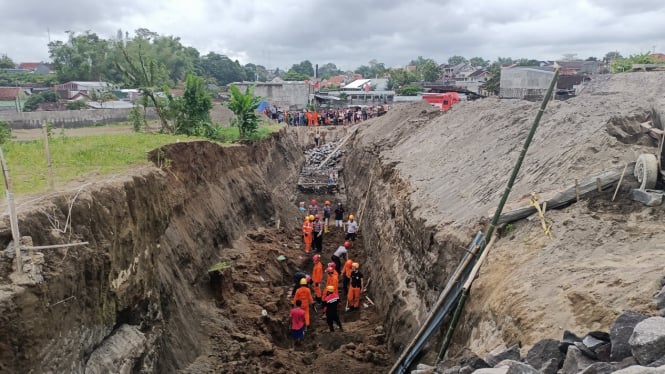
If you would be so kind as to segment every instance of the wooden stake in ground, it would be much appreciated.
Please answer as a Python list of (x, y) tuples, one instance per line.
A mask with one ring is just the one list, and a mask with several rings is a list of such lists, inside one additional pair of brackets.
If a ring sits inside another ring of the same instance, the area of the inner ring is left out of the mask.
[(48, 124), (42, 125), (44, 136), (45, 151), (46, 155), (47, 164), (48, 172), (49, 188), (51, 191), (54, 190), (54, 175), (53, 173), (51, 157), (49, 145)]
[(0, 146), (0, 163), (2, 167), (3, 175), (5, 183), (9, 209), (11, 231), (15, 250), (17, 268), (17, 272), (21, 275), (23, 268), (21, 253), (20, 235), (16, 210), (12, 189), (12, 185), (3, 151)]
[(626, 171), (628, 164), (626, 164), (626, 166), (624, 168), (620, 178), (618, 182), (613, 196), (611, 201), (613, 202), (614, 201), (616, 197), (620, 187)]
[(546, 201), (543, 205), (542, 211), (539, 204), (537, 195), (534, 193), (532, 193), (532, 197), (530, 201), (530, 205), (534, 206), (536, 208), (539, 217), (541, 221), (541, 225), (544, 231), (545, 235), (552, 239), (551, 230), (552, 224), (548, 224), (545, 218), (544, 214), (546, 207)]

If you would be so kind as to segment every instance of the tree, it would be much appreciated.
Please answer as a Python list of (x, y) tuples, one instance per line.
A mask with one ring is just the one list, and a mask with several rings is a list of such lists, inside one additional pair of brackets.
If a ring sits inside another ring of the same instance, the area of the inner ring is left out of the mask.
[(461, 63), (467, 63), (468, 61), (465, 57), (457, 55), (453, 55), (455, 56), (451, 56), (448, 60), (448, 64), (451, 65), (457, 65)]
[(472, 66), (481, 67), (485, 68), (485, 67), (489, 66), (489, 61), (486, 60), (481, 57), (474, 57), (470, 59), (469, 62)]
[(418, 70), (420, 74), (422, 80), (426, 82), (433, 82), (437, 80), (442, 76), (442, 72), (438, 65), (434, 60), (429, 59), (423, 63)]
[(627, 58), (623, 58), (617, 59), (612, 61), (611, 66), (611, 72), (616, 73), (627, 72), (632, 71), (633, 64), (650, 64), (654, 63), (653, 57), (648, 52), (643, 54), (631, 55)]
[(308, 60), (304, 60), (298, 64), (294, 64), (289, 71), (293, 71), (302, 75), (306, 75), (308, 78), (314, 76), (314, 69), (312, 63)]
[(12, 59), (10, 58), (5, 54), (1, 55), (0, 56), (0, 69), (11, 69), (16, 68), (16, 65)]
[(490, 77), (485, 83), (485, 89), (489, 92), (491, 92), (495, 94), (499, 94), (500, 89), (501, 69), (502, 64), (497, 61), (492, 64), (488, 69), (489, 74), (490, 72)]
[(144, 107), (148, 106), (148, 100), (151, 101), (160, 120), (161, 126), (161, 130), (173, 134), (175, 129), (168, 122), (168, 116), (165, 110), (165, 104), (157, 96), (160, 86), (165, 87), (164, 82), (169, 78), (163, 65), (157, 63), (152, 59), (144, 55), (142, 47), (147, 41), (141, 41), (137, 46), (135, 54), (123, 46), (118, 43), (116, 45), (122, 53), (123, 61), (116, 61), (116, 67), (123, 74), (125, 81), (129, 82), (131, 86), (138, 88), (142, 94)]
[(52, 102), (54, 103), (58, 101), (58, 95), (53, 91), (45, 91), (38, 94), (34, 94), (29, 97), (26, 101), (24, 105), (23, 110), (27, 112), (34, 111), (38, 108), (38, 104), (46, 102)]
[(267, 69), (261, 65), (257, 65), (249, 63), (244, 66), (245, 74), (245, 80), (250, 81), (259, 81), (263, 82), (267, 81)]
[(215, 79), (216, 83), (219, 85), (226, 85), (233, 82), (237, 82), (245, 80), (247, 78), (245, 69), (237, 61), (233, 61), (226, 56), (211, 52), (201, 58), (201, 67), (205, 75)]
[(231, 95), (228, 105), (229, 109), (234, 113), (234, 117), (231, 121), (231, 126), (237, 126), (239, 129), (240, 138), (247, 138), (255, 133), (258, 128), (259, 119), (256, 110), (264, 98), (253, 96), (253, 87), (247, 87), (243, 94), (235, 85), (232, 85), (228, 88)]
[(390, 76), (388, 84), (392, 89), (397, 89), (410, 83), (418, 81), (418, 78), (414, 72), (410, 72), (403, 69), (394, 69), (389, 72)]
[(55, 71), (59, 81), (63, 82), (75, 80), (90, 81), (100, 81), (106, 78), (106, 70), (111, 64), (107, 57), (109, 56), (109, 43), (105, 40), (101, 39), (97, 34), (87, 31), (83, 34), (78, 35), (70, 30), (67, 42), (57, 41), (48, 43), (49, 54), (53, 62)]
[(354, 71), (356, 74), (360, 74), (364, 78), (376, 78), (386, 76), (387, 70), (384, 63), (380, 63), (375, 59), (369, 60), (369, 65), (362, 65)]
[(495, 63), (499, 64), (499, 66), (503, 66), (512, 65), (513, 63), (513, 59), (509, 57), (498, 57)]
[(334, 63), (328, 63), (318, 68), (318, 78), (324, 79), (328, 79), (332, 77), (332, 76), (339, 75), (341, 72)]
[(598, 58), (593, 56), (591, 56), (589, 57), (584, 61), (598, 61)]
[(624, 57), (617, 51), (610, 51), (604, 56), (603, 60), (605, 63), (609, 63), (615, 60), (621, 59)]
[(201, 136), (213, 139), (217, 137), (217, 129), (211, 124), (210, 117), (210, 111), (212, 108), (212, 99), (206, 88), (205, 82), (202, 78), (190, 73), (186, 79), (186, 86), (184, 92), (183, 97), (174, 97), (167, 91), (168, 107), (168, 116), (174, 120), (174, 132), (177, 134), (184, 134), (190, 136)]
[(416, 85), (407, 85), (399, 90), (400, 95), (407, 96), (417, 96), (418, 94), (419, 93), (423, 91), (423, 87)]
[(303, 81), (308, 79), (311, 77), (308, 75), (297, 72), (292, 69), (289, 70), (289, 71), (283, 74), (282, 74), (281, 78), (286, 81)]

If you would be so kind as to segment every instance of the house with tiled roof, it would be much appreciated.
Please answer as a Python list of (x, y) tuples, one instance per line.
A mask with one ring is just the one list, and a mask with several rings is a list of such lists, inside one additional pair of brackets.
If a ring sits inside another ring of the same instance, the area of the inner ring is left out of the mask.
[(0, 87), (0, 111), (16, 111), (17, 105), (20, 101), (21, 104), (27, 99), (27, 95), (23, 91), (21, 87)]
[(665, 54), (661, 53), (652, 53), (650, 56), (656, 64), (657, 63), (665, 63)]
[(53, 72), (53, 65), (42, 62), (23, 62), (18, 65), (19, 70), (31, 72), (35, 74), (41, 75), (45, 75), (49, 74)]

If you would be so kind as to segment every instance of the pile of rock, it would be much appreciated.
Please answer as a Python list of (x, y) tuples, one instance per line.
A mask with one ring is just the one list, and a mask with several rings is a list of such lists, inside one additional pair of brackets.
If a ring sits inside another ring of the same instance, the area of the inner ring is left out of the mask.
[[(665, 317), (651, 317), (632, 311), (627, 311), (619, 316), (611, 327), (610, 332), (594, 331), (580, 337), (569, 331), (564, 332), (562, 340), (546, 339), (535, 344), (522, 359), (520, 351), (518, 344), (508, 348), (497, 349), (486, 356), (484, 360), (478, 357), (463, 359), (459, 366), (448, 368), (420, 365), (411, 373), (420, 374), (436, 373), (453, 374), (468, 374), (472, 373), (483, 374), (574, 374), (578, 373), (591, 374), (620, 373), (665, 373)], [(661, 310), (665, 309), (665, 305), (658, 304), (665, 296), (665, 287), (656, 297), (656, 302)]]
[[(317, 167), (337, 148), (338, 144), (337, 142), (330, 142), (332, 143), (327, 143), (321, 146), (308, 149), (305, 153), (306, 159), (305, 164), (305, 168), (310, 168)], [(335, 166), (340, 157), (342, 156), (344, 151), (340, 148), (331, 159), (326, 163), (325, 167), (331, 167)]]

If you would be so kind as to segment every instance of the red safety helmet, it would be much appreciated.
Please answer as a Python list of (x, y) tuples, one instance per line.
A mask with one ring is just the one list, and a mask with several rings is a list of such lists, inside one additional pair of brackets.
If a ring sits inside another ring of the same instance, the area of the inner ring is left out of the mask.
[(334, 270), (336, 268), (336, 264), (333, 262), (329, 262), (327, 266), (328, 267), (333, 269)]
[(312, 257), (312, 260), (315, 262), (319, 262), (320, 259), (320, 255), (316, 254)]
[(318, 202), (314, 199), (311, 200), (311, 205), (316, 205), (317, 203)]
[(330, 273), (334, 272), (334, 269), (331, 267), (327, 267), (326, 269), (326, 273)]
[(305, 278), (307, 283), (309, 283), (311, 281), (311, 277), (308, 275), (307, 274), (306, 278)]
[(319, 214), (315, 214), (317, 215), (314, 215), (315, 220), (316, 219), (320, 219), (320, 218)]
[(344, 245), (345, 248), (349, 248), (351, 246), (351, 242), (347, 241), (345, 241), (343, 245)]

